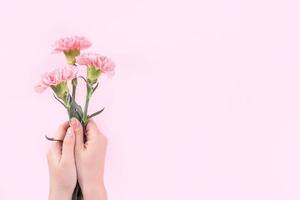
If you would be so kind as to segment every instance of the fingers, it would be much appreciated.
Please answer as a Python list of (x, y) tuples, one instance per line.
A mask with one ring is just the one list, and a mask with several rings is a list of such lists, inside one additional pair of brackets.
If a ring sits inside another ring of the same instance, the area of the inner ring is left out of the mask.
[(90, 119), (86, 127), (87, 135), (93, 135), (100, 134), (100, 132), (97, 126), (97, 125), (94, 120)]
[(106, 136), (102, 134), (102, 133), (99, 129), (97, 125), (94, 121), (90, 119), (87, 125), (86, 130), (87, 130), (86, 133), (87, 139), (86, 146), (90, 144), (95, 142), (96, 143), (99, 145), (100, 144), (106, 146), (107, 144), (107, 140)]
[[(68, 121), (65, 122), (59, 126), (58, 130), (57, 130), (55, 135), (54, 138), (56, 139), (63, 140), (63, 139), (65, 136), (65, 134), (69, 125)], [(53, 152), (56, 156), (60, 156), (61, 155), (62, 147), (62, 143), (60, 142), (52, 142), (51, 147), (50, 147)]]
[(59, 126), (55, 136), (56, 139), (61, 139), (61, 141), (64, 137), (67, 130), (69, 126), (69, 122), (67, 121), (66, 121)]
[(72, 118), (70, 121), (70, 125), (74, 131), (75, 135), (75, 150), (78, 151), (82, 150), (84, 148), (83, 133), (83, 129), (81, 124), (76, 118)]
[(61, 161), (64, 162), (74, 162), (74, 156), (75, 138), (74, 131), (72, 127), (69, 127), (67, 130), (66, 134), (63, 141), (62, 150), (62, 154)]
[(86, 133), (87, 141), (93, 140), (93, 138), (99, 136), (101, 134), (97, 126), (97, 125), (94, 120), (90, 119), (86, 127)]

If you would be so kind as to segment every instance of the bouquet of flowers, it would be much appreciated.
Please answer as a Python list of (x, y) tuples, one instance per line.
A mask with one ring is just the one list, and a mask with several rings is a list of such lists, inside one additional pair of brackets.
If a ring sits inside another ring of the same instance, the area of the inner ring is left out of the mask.
[[(35, 88), (36, 92), (41, 93), (48, 88), (52, 89), (54, 93), (53, 96), (60, 104), (62, 104), (67, 111), (69, 119), (75, 117), (81, 122), (84, 132), (89, 119), (101, 113), (105, 108), (91, 114), (88, 114), (88, 108), (91, 97), (99, 85), (98, 81), (101, 74), (113, 74), (115, 66), (111, 60), (105, 56), (94, 53), (81, 53), (81, 51), (90, 47), (92, 43), (83, 37), (74, 36), (70, 37), (62, 38), (55, 42), (54, 47), (54, 53), (64, 53), (67, 61), (67, 64), (60, 68), (55, 69), (42, 75), (41, 81)], [(76, 89), (79, 77), (86, 83), (86, 96), (84, 108), (76, 102)], [(73, 194), (72, 200), (83, 199), (81, 190), (79, 184), (77, 183), (75, 190)], [(78, 66), (86, 66), (86, 77), (78, 74)], [(60, 139), (47, 137), (47, 139), (53, 141), (61, 141)], [(84, 141), (86, 141), (85, 134), (84, 135)]]

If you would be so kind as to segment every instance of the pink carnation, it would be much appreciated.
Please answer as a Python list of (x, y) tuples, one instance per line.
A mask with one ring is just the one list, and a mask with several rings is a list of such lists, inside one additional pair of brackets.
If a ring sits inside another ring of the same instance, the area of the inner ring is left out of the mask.
[(112, 60), (104, 56), (98, 55), (100, 54), (90, 53), (80, 54), (76, 59), (77, 63), (81, 65), (92, 66), (96, 68), (101, 70), (101, 72), (106, 73), (113, 73), (115, 66), (115, 65), (112, 61)]
[(39, 83), (39, 84), (34, 87), (34, 88), (37, 93), (41, 93), (45, 91), (48, 87), (49, 86), (46, 86), (41, 83)]
[(44, 75), (43, 73), (40, 83), (36, 86), (35, 87), (35, 91), (39, 93), (41, 93), (45, 90), (50, 86), (60, 84), (58, 83), (62, 82), (62, 74), (60, 70), (58, 69), (56, 69), (50, 72), (46, 72)]
[(41, 83), (44, 85), (49, 86), (56, 85), (63, 81), (62, 76), (61, 70), (57, 69), (54, 70), (50, 72), (45, 73), (42, 77)]
[(50, 72), (48, 72), (42, 75), (42, 78), (39, 84), (34, 88), (36, 92), (41, 93), (48, 88), (48, 87), (57, 85), (61, 83), (63, 81), (71, 80), (75, 78), (77, 75), (78, 70), (77, 67), (69, 65), (63, 68), (57, 69), (56, 69)]
[(64, 80), (70, 80), (74, 79), (77, 75), (78, 71), (78, 68), (77, 67), (72, 65), (69, 65), (67, 66), (62, 69), (61, 68), (62, 78)]
[(62, 38), (55, 42), (54, 47), (54, 53), (67, 52), (71, 50), (82, 50), (90, 47), (91, 45), (91, 44), (86, 38), (77, 36), (72, 36), (74, 37), (68, 37)]
[(97, 61), (97, 56), (98, 56), (97, 54), (89, 53), (86, 53), (82, 54), (76, 57), (76, 61), (79, 65), (94, 66), (96, 59)]

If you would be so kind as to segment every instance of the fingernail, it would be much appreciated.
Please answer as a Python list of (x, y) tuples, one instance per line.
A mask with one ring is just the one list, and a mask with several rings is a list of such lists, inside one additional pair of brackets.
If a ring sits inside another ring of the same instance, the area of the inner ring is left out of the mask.
[(73, 135), (73, 131), (72, 127), (69, 127), (66, 134), (67, 137), (72, 137)]
[(73, 126), (76, 130), (79, 126), (79, 123), (77, 119), (73, 118), (71, 120), (71, 126)]

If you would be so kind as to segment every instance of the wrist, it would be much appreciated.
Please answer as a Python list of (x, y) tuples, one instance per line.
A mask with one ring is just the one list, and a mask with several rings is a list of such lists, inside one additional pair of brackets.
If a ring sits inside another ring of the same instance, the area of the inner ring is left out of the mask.
[(49, 200), (71, 200), (72, 198), (72, 193), (67, 193), (56, 191), (51, 192), (50, 190), (49, 195)]
[(94, 184), (86, 184), (81, 186), (81, 189), (83, 194), (84, 200), (107, 200), (107, 197), (105, 188), (103, 183), (98, 183)]
[(49, 196), (49, 200), (71, 200), (72, 198), (72, 192), (60, 191), (61, 190), (50, 189)]

